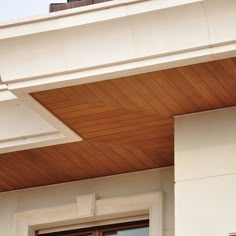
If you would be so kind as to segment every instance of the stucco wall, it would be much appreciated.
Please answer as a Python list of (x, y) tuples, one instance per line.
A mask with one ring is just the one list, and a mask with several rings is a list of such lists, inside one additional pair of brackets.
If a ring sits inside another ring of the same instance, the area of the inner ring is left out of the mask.
[(236, 220), (235, 216), (236, 208), (236, 108), (229, 108), (216, 111), (207, 112), (185, 116), (177, 117), (175, 121), (175, 181), (176, 179), (175, 192), (176, 236), (200, 236), (208, 235), (221, 236), (236, 232)]
[(165, 236), (174, 236), (174, 186), (173, 167), (169, 168), (165, 168), (139, 172), (114, 176), (80, 181), (63, 184), (49, 186), (17, 191), (0, 194), (0, 227), (1, 235), (9, 236), (13, 236), (14, 218), (14, 214), (20, 212), (28, 211), (34, 209), (40, 209), (74, 203), (76, 200), (76, 196), (84, 194), (96, 193), (100, 199), (121, 196), (126, 196), (157, 191), (162, 191), (165, 193), (164, 198), (165, 206), (164, 204), (165, 212)]

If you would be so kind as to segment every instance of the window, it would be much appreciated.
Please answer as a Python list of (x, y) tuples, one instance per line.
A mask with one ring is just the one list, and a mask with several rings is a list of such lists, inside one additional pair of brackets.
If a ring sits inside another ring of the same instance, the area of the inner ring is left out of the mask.
[(138, 221), (140, 222), (136, 222), (121, 224), (98, 227), (91, 228), (85, 229), (74, 230), (61, 232), (49, 233), (45, 234), (41, 234), (41, 236), (149, 236), (149, 222), (147, 221)]

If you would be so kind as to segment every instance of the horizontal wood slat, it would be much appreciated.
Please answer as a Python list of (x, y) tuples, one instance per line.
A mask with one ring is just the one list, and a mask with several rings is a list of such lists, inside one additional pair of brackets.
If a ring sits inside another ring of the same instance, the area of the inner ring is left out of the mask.
[(34, 93), (32, 96), (68, 126), (85, 139), (81, 142), (66, 144), (10, 153), (0, 155), (0, 191), (16, 189), (58, 183), (83, 179), (129, 172), (174, 165), (174, 123), (173, 116), (178, 115), (215, 109), (236, 105), (236, 60), (233, 58), (149, 73), (134, 76), (51, 90)]

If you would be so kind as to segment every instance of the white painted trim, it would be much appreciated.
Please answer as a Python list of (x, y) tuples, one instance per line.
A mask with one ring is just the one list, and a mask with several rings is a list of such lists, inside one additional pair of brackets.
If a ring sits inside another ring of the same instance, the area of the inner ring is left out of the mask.
[(4, 84), (0, 84), (0, 102), (11, 100), (16, 99), (18, 98), (12, 93), (8, 90), (8, 86)]
[[(29, 107), (38, 114), (51, 125), (57, 130), (53, 132), (40, 133), (32, 135), (21, 136), (16, 138), (4, 139), (0, 140), (0, 154), (10, 152), (29, 149), (41, 147), (66, 143), (79, 141), (83, 141), (81, 137), (68, 127), (56, 117), (40, 104), (29, 95), (30, 94), (25, 93), (25, 94), (18, 97), (23, 103)], [(1, 90), (0, 93), (1, 95)]]
[(116, 0), (116, 1), (100, 3), (99, 5), (97, 4), (80, 7), (76, 8), (68, 9), (62, 11), (49, 13), (41, 16), (35, 16), (27, 18), (19, 19), (7, 22), (0, 23), (0, 28), (4, 28), (17, 26), (22, 25), (35, 23), (37, 22), (50, 20), (54, 19), (58, 19), (64, 17), (72, 16), (74, 15), (87, 13), (95, 11), (97, 11), (109, 8), (115, 8), (113, 7), (128, 5), (140, 2), (147, 1), (151, 1), (149, 0)]
[[(58, 132), (54, 132), (56, 133), (43, 134), (28, 136), (12, 139), (10, 139), (6, 141), (4, 140), (0, 142), (0, 154), (4, 153), (13, 152), (17, 151), (30, 149), (37, 148), (54, 145), (61, 144), (63, 144), (67, 142), (73, 142), (62, 134)], [(77, 140), (80, 141), (80, 140), (81, 139)]]
[(39, 230), (38, 235), (43, 234), (50, 233), (59, 232), (72, 230), (90, 228), (94, 227), (110, 225), (123, 223), (140, 221), (149, 219), (149, 215), (147, 214), (144, 215), (134, 216), (118, 218), (109, 220), (105, 220), (90, 222), (78, 224), (67, 226), (57, 227), (46, 229)]
[(96, 200), (97, 198), (96, 194), (90, 194), (88, 195), (81, 195), (76, 197), (76, 198), (78, 209), (79, 214), (78, 212), (79, 217), (91, 217), (95, 215), (96, 207)]
[(0, 84), (0, 91), (3, 91), (8, 89), (7, 85), (4, 84)]
[(96, 66), (91, 68), (85, 68), (75, 71), (64, 71), (60, 73), (44, 75), (35, 77), (25, 78), (18, 80), (8, 81), (8, 88), (18, 97), (22, 96), (22, 94), (29, 93), (51, 89), (88, 83), (95, 82), (132, 75), (144, 73), (166, 69), (181, 66), (209, 61), (236, 56), (236, 40), (219, 44), (211, 44), (198, 48), (192, 48), (182, 51), (177, 51), (170, 53), (154, 55), (149, 57), (142, 58), (138, 58), (128, 61), (121, 61), (116, 63)]
[(61, 121), (44, 107), (33, 98), (33, 97), (26, 93), (22, 94), (22, 96), (18, 96), (22, 102), (23, 102), (29, 107), (36, 112), (41, 115), (42, 119), (43, 118), (50, 124), (60, 132), (65, 138), (67, 139), (63, 141), (65, 142), (82, 141), (82, 138), (68, 127)]
[[(37, 17), (33, 17), (1, 24), (0, 25), (1, 32), (0, 33), (0, 39), (5, 39), (15, 37), (42, 32), (45, 32), (53, 30), (57, 30), (75, 26), (83, 25), (105, 21), (133, 15), (142, 14), (147, 12), (166, 9), (180, 6), (205, 1), (203, 0), (167, 0), (163, 1), (155, 0), (117, 0), (108, 2), (86, 6), (82, 8), (75, 8), (57, 12), (52, 13), (42, 16)], [(148, 6), (136, 8), (133, 9), (128, 7), (134, 4), (148, 2), (150, 2)], [(84, 13), (91, 13), (95, 15), (92, 17), (84, 17)], [(111, 10), (113, 14), (104, 14), (103, 10)], [(71, 21), (70, 17), (79, 17), (75, 22)], [(114, 8), (121, 9), (114, 13)]]
[[(96, 199), (95, 194), (83, 196), (78, 196), (76, 204), (65, 205), (51, 208), (27, 211), (27, 212), (16, 213), (15, 215), (14, 236), (34, 236), (34, 231), (47, 228), (76, 224), (116, 219), (121, 218), (140, 216), (145, 214), (149, 214), (150, 228), (150, 236), (163, 236), (163, 192), (153, 192), (144, 194), (120, 197), (101, 199)], [(81, 210), (81, 203), (84, 203)], [(90, 213), (85, 215), (84, 212)]]
[(54, 135), (58, 133), (59, 132), (54, 131), (50, 131), (48, 132), (44, 132), (39, 134), (35, 134), (23, 136), (20, 136), (20, 138), (18, 137), (9, 138), (1, 139), (0, 146), (1, 147), (2, 147), (2, 143), (7, 142), (5, 143), (10, 142), (14, 142), (19, 139), (36, 138), (34, 137), (43, 136)]

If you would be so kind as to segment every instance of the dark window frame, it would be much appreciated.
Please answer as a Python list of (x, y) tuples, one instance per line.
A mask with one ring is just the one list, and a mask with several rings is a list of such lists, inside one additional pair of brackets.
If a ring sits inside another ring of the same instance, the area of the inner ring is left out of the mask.
[(104, 233), (113, 231), (129, 229), (135, 229), (145, 227), (149, 227), (149, 220), (141, 220), (143, 221), (138, 221), (122, 223), (109, 225), (104, 226), (100, 226), (88, 228), (73, 230), (58, 232), (42, 234), (38, 235), (38, 231), (35, 232), (35, 236), (79, 236), (85, 236), (89, 235), (96, 236), (102, 236), (105, 234)]

